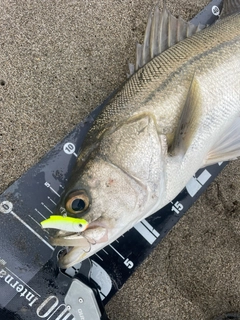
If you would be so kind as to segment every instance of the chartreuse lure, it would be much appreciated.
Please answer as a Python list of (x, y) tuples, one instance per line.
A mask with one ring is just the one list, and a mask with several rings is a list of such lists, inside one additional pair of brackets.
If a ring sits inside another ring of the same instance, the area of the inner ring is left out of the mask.
[(65, 217), (60, 215), (52, 215), (47, 219), (41, 222), (41, 225), (43, 229), (49, 228), (61, 230), (69, 232), (82, 232), (87, 229), (88, 225), (88, 223), (85, 219), (81, 219), (69, 217)]

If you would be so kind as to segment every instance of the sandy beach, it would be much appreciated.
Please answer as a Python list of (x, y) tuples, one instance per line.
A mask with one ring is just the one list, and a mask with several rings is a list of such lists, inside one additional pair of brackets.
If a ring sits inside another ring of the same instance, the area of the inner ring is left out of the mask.
[[(1, 0), (0, 27), (0, 192), (2, 192), (36, 162), (67, 133), (126, 79), (128, 62), (135, 61), (135, 42), (142, 42), (148, 14), (155, 2), (150, 0), (105, 0), (15, 1)], [(138, 320), (143, 319), (160, 320), (211, 320), (225, 312), (240, 311), (240, 169), (240, 159), (228, 165), (207, 190), (138, 269), (121, 290), (108, 304), (106, 308), (111, 320)], [(167, 1), (167, 7), (175, 14), (189, 20), (203, 8), (209, 1), (183, 0), (175, 1)]]

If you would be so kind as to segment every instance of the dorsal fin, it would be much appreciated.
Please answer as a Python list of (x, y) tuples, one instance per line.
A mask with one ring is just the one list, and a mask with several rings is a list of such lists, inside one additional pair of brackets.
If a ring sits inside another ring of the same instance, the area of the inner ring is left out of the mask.
[(224, 0), (223, 5), (223, 9), (221, 14), (221, 18), (224, 17), (228, 16), (235, 13), (240, 12), (240, 0)]
[(131, 75), (136, 71), (143, 66), (153, 58), (178, 42), (186, 38), (191, 36), (195, 33), (203, 29), (205, 26), (201, 24), (197, 26), (189, 22), (187, 22), (180, 17), (178, 18), (175, 17), (169, 12), (164, 4), (162, 11), (159, 10), (158, 6), (156, 6), (153, 15), (152, 12), (149, 16), (146, 29), (144, 38), (144, 42), (142, 45), (138, 43), (136, 45), (136, 60), (134, 69), (133, 64), (129, 64), (129, 70)]

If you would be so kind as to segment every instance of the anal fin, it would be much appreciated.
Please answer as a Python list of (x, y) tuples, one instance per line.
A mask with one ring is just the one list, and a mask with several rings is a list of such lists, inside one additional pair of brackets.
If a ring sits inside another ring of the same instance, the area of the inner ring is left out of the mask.
[(205, 166), (214, 164), (218, 162), (221, 162), (235, 159), (240, 156), (240, 117), (237, 117), (229, 129), (227, 130), (213, 147), (211, 151), (209, 153), (205, 163)]

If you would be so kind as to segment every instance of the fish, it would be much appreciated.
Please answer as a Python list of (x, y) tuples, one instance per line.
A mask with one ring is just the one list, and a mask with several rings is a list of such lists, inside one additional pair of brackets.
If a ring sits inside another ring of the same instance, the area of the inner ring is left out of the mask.
[(161, 12), (156, 6), (148, 20), (143, 44), (136, 44), (136, 63), (129, 66), (130, 72), (128, 79), (110, 99), (94, 122), (86, 137), (76, 164), (57, 209), (58, 214), (86, 221), (85, 231), (71, 233), (63, 228), (51, 239), (53, 245), (65, 246), (68, 248), (58, 261), (60, 268), (67, 268), (89, 257), (115, 240), (141, 220), (149, 216), (173, 200), (183, 189), (198, 169), (223, 161), (236, 159), (240, 154), (240, 0), (224, 0), (221, 15), (215, 24), (210, 26), (194, 25), (179, 18), (175, 18), (167, 9), (165, 3)]

